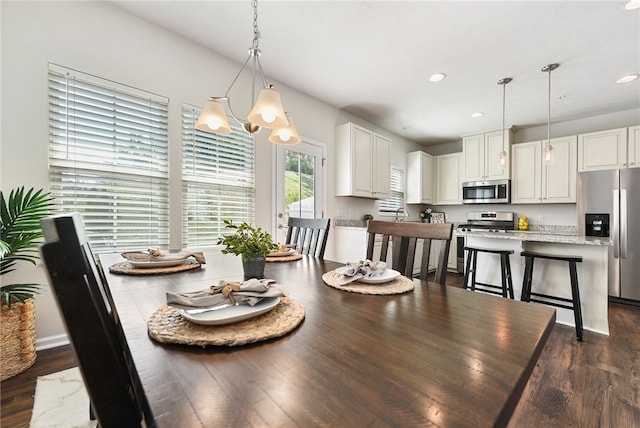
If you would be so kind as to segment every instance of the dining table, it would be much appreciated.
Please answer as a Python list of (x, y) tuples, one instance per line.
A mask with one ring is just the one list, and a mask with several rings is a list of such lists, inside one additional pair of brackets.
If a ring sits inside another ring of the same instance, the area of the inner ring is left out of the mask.
[[(486, 427), (507, 425), (534, 368), (555, 322), (555, 309), (412, 278), (413, 290), (383, 295), (355, 293), (325, 284), (322, 276), (345, 264), (308, 256), (286, 263), (266, 263), (265, 278), (273, 279), (286, 292), (287, 298), (304, 308), (304, 318), (294, 329), (278, 337), (240, 345), (194, 345), (159, 342), (150, 336), (149, 320), (167, 301), (167, 292), (184, 293), (206, 289), (220, 281), (243, 281), (241, 257), (222, 254), (218, 247), (201, 249), (207, 261), (198, 268), (168, 274), (132, 275), (110, 272), (109, 267), (125, 260), (120, 253), (105, 253), (98, 256), (134, 365), (157, 427), (232, 427), (391, 426)], [(210, 326), (207, 334), (215, 339), (219, 326)]]

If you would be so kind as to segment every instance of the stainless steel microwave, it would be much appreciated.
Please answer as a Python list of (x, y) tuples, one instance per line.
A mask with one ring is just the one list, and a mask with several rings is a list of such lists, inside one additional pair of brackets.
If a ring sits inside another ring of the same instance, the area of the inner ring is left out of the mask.
[(502, 180), (494, 180), (467, 182), (462, 183), (462, 199), (463, 204), (507, 204), (511, 203), (511, 181), (507, 179)]

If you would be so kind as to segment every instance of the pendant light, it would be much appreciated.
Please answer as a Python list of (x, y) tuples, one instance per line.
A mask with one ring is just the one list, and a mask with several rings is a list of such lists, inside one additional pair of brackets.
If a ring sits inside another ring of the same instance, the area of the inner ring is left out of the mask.
[[(269, 141), (278, 144), (294, 144), (301, 141), (292, 122), (287, 117), (282, 106), (280, 95), (273, 87), (273, 85), (267, 84), (260, 61), (261, 52), (259, 48), (260, 33), (257, 22), (258, 17), (257, 0), (252, 0), (253, 13), (253, 26), (254, 32), (252, 45), (248, 51), (249, 55), (227, 90), (223, 97), (210, 97), (204, 106), (202, 112), (195, 125), (196, 129), (210, 133), (227, 134), (232, 132), (222, 102), (225, 102), (231, 115), (238, 123), (242, 124), (244, 130), (251, 134), (259, 132), (262, 127), (273, 129), (276, 135), (281, 135), (278, 131), (282, 130), (282, 137), (274, 138), (269, 137)], [(246, 67), (251, 59), (252, 77), (251, 103), (253, 107), (249, 113), (246, 121), (241, 120), (233, 113), (229, 96), (230, 91)], [(259, 73), (261, 88), (257, 100), (255, 98), (257, 79)]]
[(508, 161), (508, 155), (505, 149), (505, 112), (506, 90), (506, 85), (512, 81), (512, 78), (504, 78), (496, 82), (503, 87), (502, 117), (502, 150), (499, 155), (499, 167), (502, 169), (506, 168)]
[(547, 144), (543, 152), (543, 162), (546, 164), (553, 164), (554, 160), (554, 150), (551, 145), (550, 138), (550, 129), (551, 107), (551, 72), (559, 67), (559, 64), (555, 63), (544, 66), (541, 71), (548, 73), (548, 114), (547, 135), (548, 133)]

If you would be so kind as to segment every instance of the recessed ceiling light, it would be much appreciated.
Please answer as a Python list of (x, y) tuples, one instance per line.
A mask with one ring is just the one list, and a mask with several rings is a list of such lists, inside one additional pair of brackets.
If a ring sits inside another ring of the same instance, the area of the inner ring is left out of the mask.
[(631, 74), (626, 76), (625, 76), (617, 80), (616, 83), (621, 84), (630, 82), (638, 78), (640, 76), (636, 74)]
[(476, 112), (471, 115), (472, 118), (478, 118), (484, 116), (484, 113), (482, 112)]
[(446, 75), (447, 74), (441, 73), (435, 73), (429, 77), (429, 80), (432, 82), (437, 82), (442, 80), (445, 79)]
[(640, 0), (631, 0), (626, 3), (625, 8), (627, 10), (631, 10), (635, 9), (640, 8)]

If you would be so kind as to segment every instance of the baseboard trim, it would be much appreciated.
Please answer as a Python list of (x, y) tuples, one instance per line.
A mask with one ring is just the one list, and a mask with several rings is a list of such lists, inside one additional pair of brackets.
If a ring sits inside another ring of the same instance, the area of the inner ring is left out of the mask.
[(66, 334), (59, 334), (61, 335), (49, 336), (44, 338), (36, 339), (36, 351), (39, 351), (57, 347), (66, 345), (70, 344), (69, 340)]

